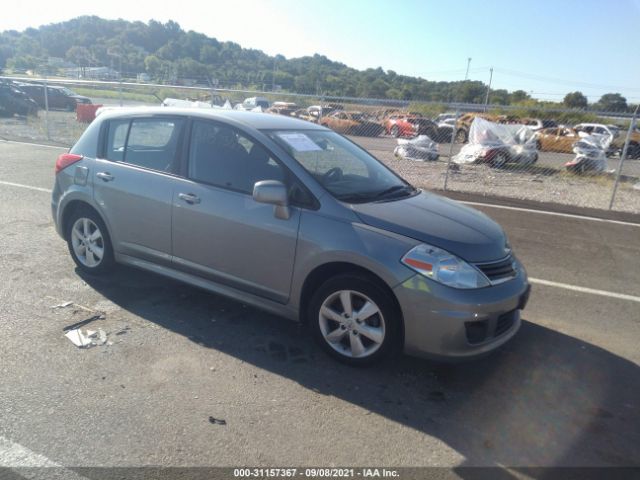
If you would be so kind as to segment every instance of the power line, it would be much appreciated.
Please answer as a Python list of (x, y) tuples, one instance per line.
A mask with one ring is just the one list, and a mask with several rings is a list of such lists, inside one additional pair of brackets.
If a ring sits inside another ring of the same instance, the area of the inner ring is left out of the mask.
[(630, 91), (628, 90), (640, 91), (640, 88), (597, 84), (586, 82), (567, 80), (526, 73), (508, 69), (496, 68), (495, 71), (504, 75), (518, 77), (527, 79), (572, 86), (580, 86), (586, 88), (602, 89), (625, 90)]

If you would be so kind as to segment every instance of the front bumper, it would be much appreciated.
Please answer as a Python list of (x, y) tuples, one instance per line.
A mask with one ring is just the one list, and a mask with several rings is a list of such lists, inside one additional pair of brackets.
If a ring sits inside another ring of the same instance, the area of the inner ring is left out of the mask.
[(515, 335), (521, 324), (520, 313), (527, 303), (530, 289), (525, 270), (518, 264), (518, 275), (513, 279), (498, 285), (475, 290), (464, 290), (447, 287), (417, 274), (393, 289), (400, 304), (404, 318), (405, 336), (404, 350), (406, 354), (443, 360), (461, 360), (483, 355), (499, 347)]

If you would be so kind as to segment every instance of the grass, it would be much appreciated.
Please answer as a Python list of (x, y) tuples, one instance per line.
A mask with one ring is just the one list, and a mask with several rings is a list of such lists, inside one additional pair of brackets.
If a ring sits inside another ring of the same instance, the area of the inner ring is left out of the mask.
[[(93, 98), (120, 99), (120, 93), (118, 90), (77, 87), (73, 89), (77, 94)], [(136, 101), (156, 104), (160, 102), (154, 95), (122, 90), (122, 96), (123, 100)]]

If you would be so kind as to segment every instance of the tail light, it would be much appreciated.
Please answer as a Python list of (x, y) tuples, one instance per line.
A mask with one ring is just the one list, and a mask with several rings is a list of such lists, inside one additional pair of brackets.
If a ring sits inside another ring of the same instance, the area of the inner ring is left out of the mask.
[(81, 155), (69, 153), (64, 153), (66, 154), (62, 154), (57, 158), (55, 166), (55, 172), (56, 174), (67, 167), (81, 160), (82, 160), (83, 156)]

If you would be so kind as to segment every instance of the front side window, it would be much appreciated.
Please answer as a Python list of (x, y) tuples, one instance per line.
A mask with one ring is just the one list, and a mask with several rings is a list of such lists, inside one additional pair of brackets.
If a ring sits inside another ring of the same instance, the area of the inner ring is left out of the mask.
[(184, 123), (183, 119), (151, 118), (137, 118), (132, 120), (126, 119), (111, 121), (108, 128), (106, 158), (110, 160), (119, 161), (149, 169), (166, 172), (170, 172), (174, 170), (180, 134)]
[(368, 153), (337, 133), (319, 130), (282, 130), (264, 132), (282, 147), (310, 173), (314, 178), (336, 198), (346, 202), (357, 203), (398, 198), (414, 194), (416, 190), (409, 184), (396, 175)]
[(252, 140), (235, 129), (227, 125), (203, 121), (194, 121), (190, 141), (188, 175), (191, 179), (216, 186), (225, 188), (252, 195), (254, 185), (257, 181), (266, 180), (273, 180), (284, 181), (285, 176), (282, 168), (262, 145)]

